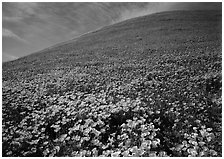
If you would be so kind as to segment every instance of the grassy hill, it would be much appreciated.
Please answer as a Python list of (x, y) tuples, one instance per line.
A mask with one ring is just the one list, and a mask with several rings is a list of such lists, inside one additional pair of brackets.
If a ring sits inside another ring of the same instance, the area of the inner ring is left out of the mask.
[(158, 13), (136, 18), (112, 25), (30, 55), (10, 62), (3, 63), (2, 100), (2, 118), (3, 156), (221, 156), (221, 121), (221, 71), (222, 67), (221, 58), (221, 35), (222, 31), (221, 22), (222, 16), (221, 11), (173, 11)]

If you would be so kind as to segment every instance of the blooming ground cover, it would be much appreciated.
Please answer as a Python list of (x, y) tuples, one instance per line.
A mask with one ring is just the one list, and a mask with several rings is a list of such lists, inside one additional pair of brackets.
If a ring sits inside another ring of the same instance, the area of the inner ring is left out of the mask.
[[(221, 92), (222, 86), (221, 71), (222, 67), (221, 50), (221, 44), (212, 36), (213, 40), (208, 40), (210, 34), (206, 33), (201, 26), (203, 34), (195, 32), (187, 33), (186, 41), (193, 38), (200, 40), (192, 44), (181, 42), (181, 45), (174, 43), (173, 40), (179, 42), (175, 37), (168, 36), (165, 43), (158, 43), (154, 49), (149, 49), (144, 45), (127, 44), (126, 53), (118, 47), (112, 51), (117, 52), (116, 56), (111, 53), (109, 57), (105, 55), (104, 60), (98, 59), (104, 53), (98, 49), (91, 60), (83, 59), (86, 55), (90, 56), (89, 45), (87, 50), (77, 50), (88, 53), (78, 57), (85, 62), (72, 63), (75, 55), (68, 53), (75, 50), (67, 45), (54, 54), (49, 51), (50, 57), (56, 57), (51, 59), (44, 55), (41, 59), (28, 57), (11, 63), (3, 64), (2, 101), (2, 150), (3, 156), (22, 156), (26, 157), (37, 156), (99, 156), (126, 157), (133, 156), (137, 157), (160, 156), (179, 156), (183, 157), (188, 156), (195, 157), (222, 156), (222, 110)], [(131, 48), (132, 52), (128, 55), (131, 45), (137, 49)], [(187, 21), (186, 27), (190, 27), (189, 21)], [(164, 44), (164, 48), (159, 48), (160, 44)], [(147, 37), (142, 37), (140, 44)], [(116, 45), (110, 41), (108, 45)], [(15, 62), (20, 63), (14, 68)], [(33, 55), (33, 57), (41, 56), (43, 55)], [(178, 37), (183, 38), (181, 33)], [(63, 57), (59, 54), (64, 52)], [(8, 65), (12, 65), (11, 70)], [(121, 56), (117, 54), (122, 52)]]
[(164, 56), (151, 71), (147, 66), (147, 60), (139, 64), (132, 62), (135, 67), (125, 66), (108, 65), (104, 67), (89, 66), (84, 68), (78, 67), (69, 71), (63, 71), (55, 70), (48, 74), (40, 75), (34, 78), (24, 80), (20, 83), (3, 82), (3, 156), (221, 156), (221, 58), (218, 54), (208, 55), (204, 54), (195, 58), (185, 57), (178, 57), (170, 59)]

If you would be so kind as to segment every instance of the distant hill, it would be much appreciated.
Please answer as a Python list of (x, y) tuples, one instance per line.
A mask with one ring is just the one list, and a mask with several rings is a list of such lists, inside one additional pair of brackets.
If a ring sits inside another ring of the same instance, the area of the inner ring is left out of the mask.
[(3, 63), (2, 78), (2, 155), (10, 157), (76, 156), (83, 157), (92, 156), (111, 157), (168, 157), (222, 157), (222, 42), (222, 11), (207, 11), (177, 11), (157, 13), (124, 21), (81, 36), (72, 40), (47, 48), (41, 51), (10, 62)]
[(137, 59), (144, 59), (151, 58), (151, 56), (159, 56), (165, 52), (170, 53), (179, 52), (190, 50), (198, 50), (203, 49), (207, 46), (213, 46), (207, 49), (211, 49), (220, 47), (221, 41), (221, 11), (209, 11), (175, 11), (158, 13), (150, 15), (127, 20), (126, 21), (105, 27), (99, 30), (82, 36), (73, 40), (62, 43), (44, 50), (11, 62), (3, 63), (3, 77), (7, 76), (6, 70), (10, 72), (14, 71), (13, 76), (16, 76), (18, 72), (23, 71), (21, 72), (32, 70), (34, 74), (40, 71), (45, 72), (57, 67), (71, 67), (90, 63), (104, 63), (130, 60)]

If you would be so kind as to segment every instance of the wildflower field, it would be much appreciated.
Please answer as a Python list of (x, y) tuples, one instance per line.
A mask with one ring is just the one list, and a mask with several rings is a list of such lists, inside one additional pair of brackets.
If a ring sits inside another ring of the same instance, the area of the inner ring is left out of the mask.
[(3, 63), (2, 100), (2, 154), (9, 157), (18, 156), (23, 157), (40, 156), (74, 156), (85, 157), (89, 156), (128, 157), (172, 157), (176, 156), (185, 157), (213, 157), (222, 156), (222, 82), (221, 69), (222, 71), (220, 13), (215, 11), (207, 11), (183, 12), (179, 11), (160, 13), (133, 19), (107, 27), (79, 38), (57, 47), (51, 48), (11, 62)]

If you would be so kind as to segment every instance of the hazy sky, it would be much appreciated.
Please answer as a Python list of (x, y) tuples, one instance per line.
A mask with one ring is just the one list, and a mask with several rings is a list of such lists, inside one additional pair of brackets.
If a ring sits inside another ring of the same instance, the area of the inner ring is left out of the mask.
[(5, 61), (12, 60), (32, 53), (61, 42), (66, 41), (89, 31), (124, 20), (135, 17), (148, 14), (162, 11), (177, 10), (200, 9), (221, 9), (221, 3), (144, 3), (108, 3), (110, 2), (102, 3), (73, 3), (69, 2), (65, 3), (49, 3), (43, 2), (39, 3), (21, 2), (15, 3), (3, 2), (2, 6), (2, 60)]

